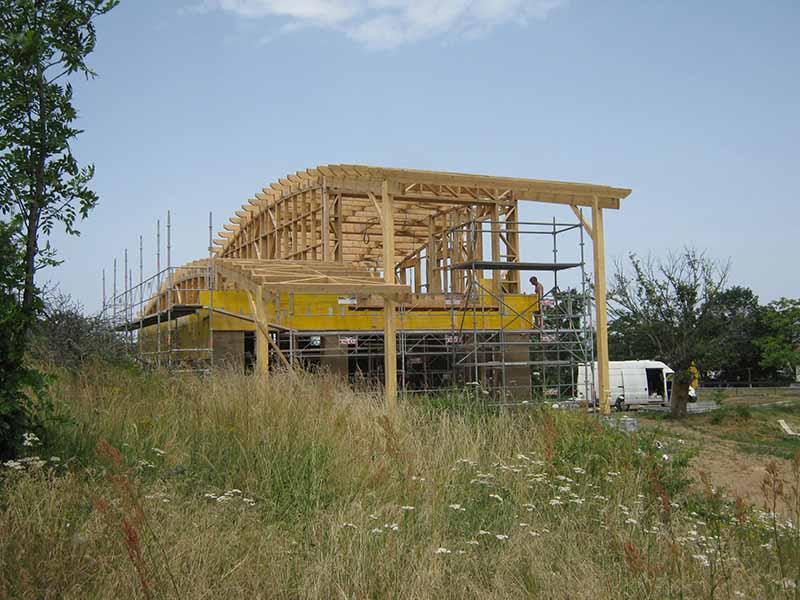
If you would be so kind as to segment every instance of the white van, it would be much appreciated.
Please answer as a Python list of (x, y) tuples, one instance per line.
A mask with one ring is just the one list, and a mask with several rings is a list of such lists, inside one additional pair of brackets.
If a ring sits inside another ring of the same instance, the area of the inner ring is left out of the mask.
[[(630, 361), (609, 361), (609, 385), (611, 393), (611, 401), (619, 411), (631, 406), (653, 404), (664, 405), (669, 404), (673, 370), (663, 362), (646, 360), (634, 360)], [(577, 390), (577, 399), (596, 401), (598, 383), (597, 362), (591, 365), (587, 363), (578, 366)]]

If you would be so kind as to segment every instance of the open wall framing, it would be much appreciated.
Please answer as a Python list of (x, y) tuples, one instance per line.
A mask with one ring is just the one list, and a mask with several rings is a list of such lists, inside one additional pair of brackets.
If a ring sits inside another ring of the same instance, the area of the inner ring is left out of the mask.
[[(263, 189), (240, 208), (211, 243), (210, 257), (170, 271), (153, 293), (134, 311), (125, 305), (125, 327), (143, 339), (161, 336), (162, 316), (168, 323), (177, 322), (176, 330), (190, 321), (205, 322), (213, 352), (213, 334), (234, 321), (252, 342), (257, 371), (267, 375), (270, 362), (318, 361), (342, 368), (342, 356), (361, 365), (379, 357), (388, 407), (394, 407), (398, 383), (403, 390), (425, 386), (409, 361), (422, 356), (448, 355), (453, 360), (437, 362), (442, 369), (473, 374), (451, 379), (454, 386), (470, 385), (493, 397), (508, 397), (510, 372), (519, 378), (550, 360), (586, 360), (587, 342), (598, 360), (601, 406), (608, 408), (603, 210), (618, 209), (631, 190), (597, 185), (349, 165), (329, 165), (297, 172)], [(519, 219), (520, 201), (571, 206), (578, 222), (553, 225), (556, 230), (577, 228), (592, 241), (596, 315), (592, 318), (583, 274), (579, 302), (571, 289), (567, 302), (557, 283), (557, 273), (566, 268), (584, 270), (585, 260), (568, 265), (522, 257), (520, 239), (533, 225)], [(524, 293), (520, 278), (526, 271), (553, 273), (555, 282), (546, 298)], [(570, 324), (548, 334), (546, 303), (563, 313), (557, 322)], [(521, 385), (523, 397), (536, 387), (533, 383)], [(596, 327), (596, 345), (587, 332)]]

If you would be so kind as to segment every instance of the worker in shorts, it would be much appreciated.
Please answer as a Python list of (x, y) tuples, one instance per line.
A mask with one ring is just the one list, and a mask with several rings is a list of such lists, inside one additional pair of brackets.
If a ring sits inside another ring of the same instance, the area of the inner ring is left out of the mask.
[(536, 326), (541, 328), (543, 324), (542, 311), (542, 302), (544, 295), (544, 289), (542, 284), (541, 284), (536, 276), (532, 276), (529, 280), (533, 288), (538, 300), (537, 309), (535, 316), (535, 322)]

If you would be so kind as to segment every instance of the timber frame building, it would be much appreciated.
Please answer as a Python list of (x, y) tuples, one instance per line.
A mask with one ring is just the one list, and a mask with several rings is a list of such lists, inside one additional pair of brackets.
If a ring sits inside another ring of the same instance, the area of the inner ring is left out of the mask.
[[(145, 281), (134, 287), (125, 266), (126, 290), (113, 294), (109, 307), (120, 328), (129, 332), (144, 361), (186, 368), (225, 362), (268, 375), (272, 364), (319, 365), (354, 379), (382, 380), (389, 409), (394, 407), (400, 386), (406, 393), (439, 389), (470, 389), (500, 401), (535, 397), (533, 379), (551, 362), (560, 374), (556, 396), (577, 395), (564, 373), (597, 357), (599, 389), (591, 392), (607, 411), (609, 398), (603, 214), (606, 209), (618, 209), (631, 190), (599, 185), (353, 165), (327, 165), (293, 173), (253, 195), (210, 242), (208, 257), (179, 267), (169, 265)], [(582, 289), (564, 295), (555, 283), (547, 299), (523, 291), (522, 272), (557, 273), (580, 268)], [(536, 223), (519, 220), (520, 202), (568, 205), (576, 217), (575, 223)], [(523, 261), (520, 238), (529, 233), (542, 233), (543, 228), (554, 240), (553, 260)], [(556, 240), (560, 233), (580, 233), (581, 259), (570, 263), (557, 262)], [(585, 281), (583, 245), (584, 235), (592, 242), (594, 312)]]

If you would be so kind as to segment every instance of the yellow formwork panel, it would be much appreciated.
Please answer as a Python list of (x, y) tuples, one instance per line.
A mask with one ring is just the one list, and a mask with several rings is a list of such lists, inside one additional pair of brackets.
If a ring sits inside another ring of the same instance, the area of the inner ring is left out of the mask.
[[(455, 308), (417, 309), (407, 307), (405, 311), (398, 313), (398, 330), (433, 330), (448, 331), (456, 329), (497, 329), (520, 330), (531, 329), (538, 303), (536, 296), (528, 294), (504, 295), (502, 307), (497, 308), (497, 300), (486, 293), (482, 298), (478, 296), (474, 301), (476, 308)], [(363, 309), (349, 303), (350, 299), (337, 295), (282, 293), (271, 302), (266, 303), (268, 322), (298, 331), (383, 331), (383, 310), (379, 308)], [(215, 291), (213, 301), (214, 308), (230, 313), (251, 317), (252, 313), (247, 293), (242, 291)], [(236, 330), (255, 330), (253, 322), (214, 312), (213, 327), (215, 331)], [(200, 292), (200, 303), (209, 307), (211, 298), (208, 292)], [(194, 317), (203, 320), (208, 319), (208, 311), (202, 310)]]

